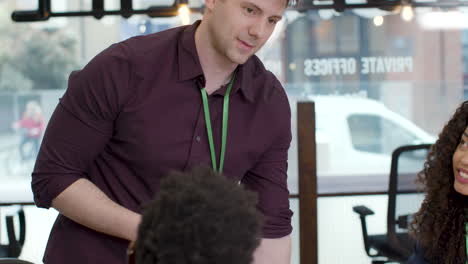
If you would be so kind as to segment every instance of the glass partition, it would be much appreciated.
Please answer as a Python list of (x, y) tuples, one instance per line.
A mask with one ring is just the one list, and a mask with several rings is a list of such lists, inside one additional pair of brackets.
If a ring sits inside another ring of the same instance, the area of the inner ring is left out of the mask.
[[(416, 9), (414, 18), (407, 22), (397, 14), (388, 14), (376, 19), (382, 12), (370, 10), (350, 10), (340, 13), (331, 10), (287, 11), (271, 38), (258, 55), (283, 84), (289, 95), (294, 117), (295, 101), (300, 100), (312, 100), (316, 102), (317, 119), (318, 171), (319, 177), (342, 177), (357, 176), (382, 177), (388, 173), (389, 155), (394, 148), (403, 144), (433, 142), (438, 131), (456, 107), (465, 97), (465, 79), (467, 35), (464, 29), (436, 28), (425, 24), (424, 19), (432, 10)], [(37, 1), (18, 1), (1, 1), (1, 38), (0, 63), (1, 69), (0, 94), (0, 136), (3, 140), (0, 156), (3, 171), (0, 177), (7, 179), (26, 177), (31, 169), (41, 131), (35, 139), (27, 140), (27, 133), (19, 121), (27, 115), (27, 104), (43, 121), (44, 126), (65, 88), (69, 72), (82, 66), (91, 58), (111, 44), (139, 34), (148, 34), (180, 25), (179, 18), (151, 18), (137, 14), (127, 19), (109, 15), (98, 21), (92, 17), (76, 18), (51, 18), (48, 22), (25, 23), (13, 23), (10, 18), (12, 10), (34, 9)], [(290, 153), (290, 188), (292, 193), (297, 193), (297, 156), (294, 141)], [(90, 8), (90, 1), (65, 2), (53, 1), (54, 10), (86, 10)], [(134, 3), (135, 7), (145, 8), (155, 3), (141, 0)], [(105, 1), (108, 8), (119, 8), (119, 1)], [(201, 17), (201, 14), (192, 14), (192, 21)]]
[[(81, 68), (93, 57), (112, 44), (137, 35), (153, 33), (181, 25), (181, 21), (178, 17), (164, 18), (151, 18), (145, 15), (135, 15), (127, 19), (117, 16), (106, 16), (100, 20), (90, 17), (55, 17), (45, 22), (23, 23), (16, 23), (11, 20), (11, 13), (16, 10), (30, 10), (37, 9), (37, 0), (22, 0), (20, 1), (0, 1), (0, 169), (0, 186), (14, 186), (6, 190), (0, 189), (0, 203), (19, 202), (32, 202), (32, 195), (30, 189), (30, 176), (44, 130), (51, 115), (67, 86), (68, 77), (71, 71)], [(80, 1), (52, 1), (52, 12), (79, 11), (90, 11), (91, 1)], [(146, 8), (152, 5), (173, 5), (171, 1), (142, 1), (134, 1), (134, 8)], [(118, 0), (105, 0), (106, 10), (115, 10), (121, 8)], [(192, 14), (192, 21), (201, 17), (201, 14)], [(192, 2), (191, 6), (198, 6), (199, 2)]]
[[(319, 182), (319, 193), (368, 191), (367, 185), (372, 182), (379, 186), (376, 191), (385, 191), (389, 170), (391, 153), (396, 147), (408, 144), (433, 143), (439, 131), (458, 105), (465, 99), (465, 77), (466, 31), (462, 28), (445, 27), (442, 19), (439, 27), (427, 25), (425, 18), (433, 13), (431, 9), (416, 8), (413, 19), (405, 21), (399, 13), (391, 13), (378, 10), (347, 10), (341, 14), (331, 10), (288, 11), (278, 29), (276, 36), (259, 54), (274, 73), (280, 78), (289, 96), (294, 113), (296, 100), (313, 100), (316, 105), (316, 122), (317, 162)], [(290, 190), (297, 194), (297, 151), (294, 139), (290, 154)], [(330, 182), (341, 182), (340, 186), (330, 186)]]

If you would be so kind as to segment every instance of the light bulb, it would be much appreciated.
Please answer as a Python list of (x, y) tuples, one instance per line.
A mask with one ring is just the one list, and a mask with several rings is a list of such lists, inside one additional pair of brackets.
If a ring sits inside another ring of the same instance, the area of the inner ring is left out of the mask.
[(383, 25), (384, 21), (384, 20), (383, 16), (375, 16), (373, 19), (373, 21), (374, 25), (378, 27), (382, 25)]
[(411, 6), (407, 5), (406, 5), (402, 7), (401, 15), (402, 19), (406, 21), (411, 21), (413, 19), (414, 15), (413, 8)]
[(179, 7), (178, 12), (178, 16), (180, 17), (182, 25), (186, 25), (190, 24), (190, 10), (187, 4), (180, 4)]

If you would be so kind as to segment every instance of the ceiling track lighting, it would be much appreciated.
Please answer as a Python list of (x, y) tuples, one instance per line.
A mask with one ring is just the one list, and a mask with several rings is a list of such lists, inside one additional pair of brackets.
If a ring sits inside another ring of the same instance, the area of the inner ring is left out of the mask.
[(387, 11), (395, 11), (401, 8), (406, 5), (410, 5), (412, 8), (421, 7), (448, 9), (462, 7), (468, 7), (468, 1), (462, 0), (438, 0), (427, 2), (414, 1), (404, 0), (368, 0), (363, 3), (350, 3), (345, 0), (314, 0), (310, 1), (299, 1), (299, 3), (294, 9), (298, 11), (316, 10), (325, 9), (333, 9), (338, 12), (342, 12), (346, 10), (352, 9), (373, 8), (378, 8)]
[(119, 15), (123, 17), (128, 18), (133, 15), (140, 14), (145, 14), (151, 17), (170, 17), (179, 16), (180, 10), (184, 10), (186, 15), (187, 10), (190, 12), (201, 12), (202, 8), (188, 8), (188, 0), (176, 0), (172, 6), (151, 6), (146, 9), (133, 9), (133, 0), (120, 0), (120, 10), (105, 10), (104, 0), (92, 0), (92, 9), (88, 11), (52, 12), (51, 9), (51, 0), (38, 0), (38, 9), (34, 10), (14, 11), (11, 16), (13, 21), (18, 22), (26, 22), (45, 21), (52, 17), (71, 17), (92, 16), (99, 19), (107, 15)]
[[(97, 20), (107, 15), (119, 15), (126, 18), (138, 14), (145, 14), (151, 17), (165, 17), (182, 16), (179, 14), (186, 14), (188, 9), (190, 13), (201, 13), (204, 7), (198, 8), (188, 8), (188, 0), (175, 0), (174, 4), (170, 6), (152, 6), (146, 9), (133, 9), (133, 0), (120, 0), (120, 10), (106, 10), (104, 0), (92, 0), (92, 9), (88, 11), (51, 12), (51, 0), (38, 0), (38, 6), (37, 10), (15, 11), (12, 14), (12, 20), (16, 22), (24, 22), (45, 21), (52, 17), (94, 16)], [(423, 2), (412, 0), (368, 0), (363, 3), (351, 3), (346, 0), (320, 0), (302, 1), (292, 0), (291, 2), (299, 4), (292, 4), (289, 8), (302, 12), (309, 10), (331, 9), (337, 12), (343, 12), (350, 9), (377, 8), (387, 11), (391, 11), (402, 10), (402, 18), (408, 21), (412, 19), (414, 8), (425, 7), (447, 9), (462, 7), (468, 7), (468, 1), (462, 0), (438, 0), (427, 2)]]

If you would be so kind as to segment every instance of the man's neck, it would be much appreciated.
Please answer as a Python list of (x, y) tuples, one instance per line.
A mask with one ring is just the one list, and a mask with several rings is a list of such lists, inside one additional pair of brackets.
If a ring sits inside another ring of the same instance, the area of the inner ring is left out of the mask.
[(219, 89), (223, 85), (229, 82), (232, 75), (238, 64), (234, 63), (218, 52), (213, 46), (209, 31), (205, 24), (203, 22), (198, 27), (195, 33), (195, 44), (200, 63), (204, 74), (206, 82), (205, 87), (208, 94), (212, 93)]

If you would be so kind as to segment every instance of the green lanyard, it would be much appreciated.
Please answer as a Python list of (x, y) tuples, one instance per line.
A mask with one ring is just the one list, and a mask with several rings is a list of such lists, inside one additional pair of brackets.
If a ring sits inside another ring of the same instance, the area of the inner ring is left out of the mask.
[(467, 259), (466, 263), (468, 263), (468, 222), (466, 222), (465, 225), (465, 233), (466, 245), (465, 243), (466, 251), (466, 255)]
[(235, 72), (234, 72), (225, 94), (224, 96), (223, 109), (222, 132), (222, 140), (220, 158), (219, 171), (217, 168), (217, 162), (215, 150), (214, 145), (212, 128), (211, 123), (210, 113), (207, 93), (205, 88), (201, 89), (204, 112), (206, 127), (207, 131), (210, 150), (212, 163), (213, 168), (215, 172), (222, 173), (223, 169), (226, 146), (227, 131), (228, 119), (229, 101), (229, 97), (231, 90), (235, 77)]

